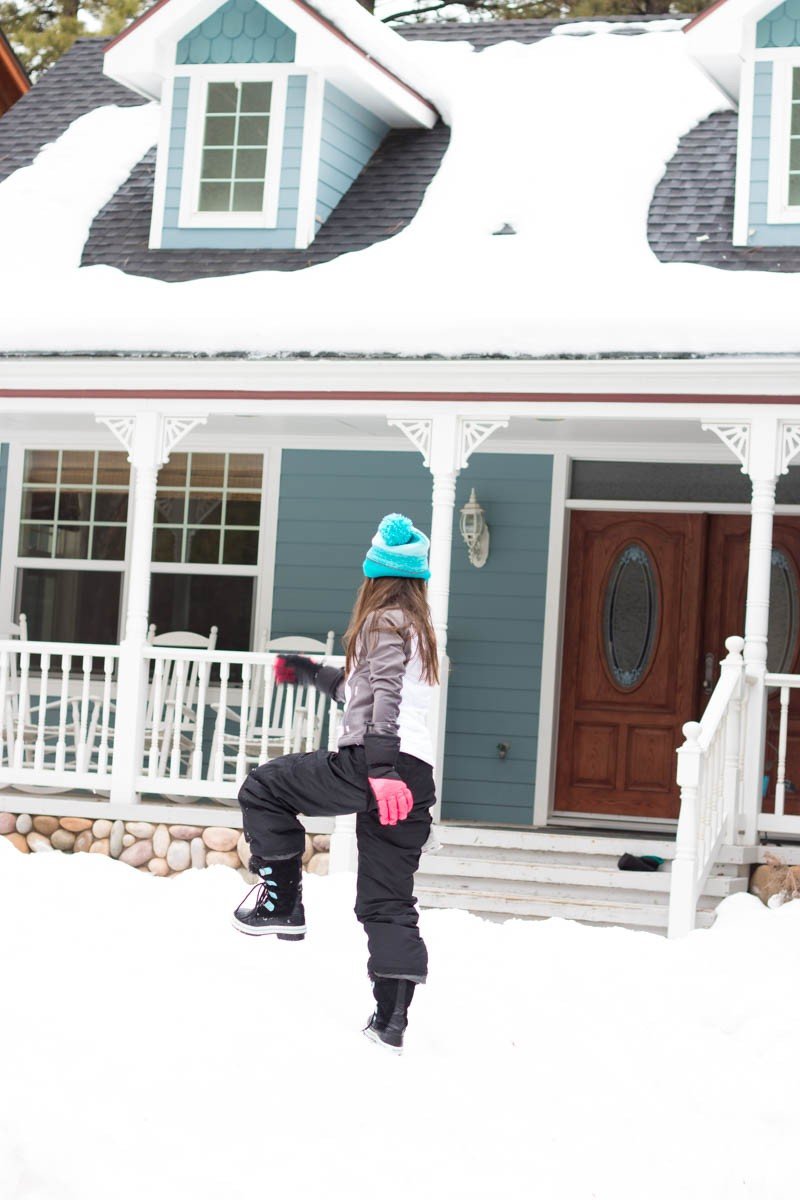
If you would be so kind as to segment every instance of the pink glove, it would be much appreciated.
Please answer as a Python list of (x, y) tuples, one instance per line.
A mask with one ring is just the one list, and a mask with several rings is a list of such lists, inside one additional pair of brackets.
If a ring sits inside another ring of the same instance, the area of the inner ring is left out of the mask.
[(379, 820), (382, 825), (395, 825), (400, 821), (405, 820), (413, 808), (413, 797), (411, 792), (402, 780), (390, 778), (369, 778), (369, 783), (377, 801)]

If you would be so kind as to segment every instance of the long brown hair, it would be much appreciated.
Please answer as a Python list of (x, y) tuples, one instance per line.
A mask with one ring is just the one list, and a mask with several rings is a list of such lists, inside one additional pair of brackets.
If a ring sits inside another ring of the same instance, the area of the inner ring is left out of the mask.
[(437, 644), (427, 600), (427, 584), (424, 580), (401, 577), (380, 577), (363, 581), (356, 598), (348, 628), (343, 637), (346, 654), (346, 674), (350, 675), (356, 656), (358, 642), (366, 621), (373, 615), (393, 609), (401, 610), (405, 619), (401, 627), (390, 621), (381, 624), (380, 615), (375, 625), (375, 630), (399, 628), (401, 632), (409, 631), (417, 637), (423, 677), (431, 686), (439, 683)]

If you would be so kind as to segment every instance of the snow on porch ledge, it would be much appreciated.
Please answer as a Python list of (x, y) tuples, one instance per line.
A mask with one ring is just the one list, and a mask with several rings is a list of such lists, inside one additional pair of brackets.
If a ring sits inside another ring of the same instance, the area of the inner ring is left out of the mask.
[[(98, 110), (78, 120), (32, 164), (0, 184), (0, 250), (16, 303), (0, 328), (0, 351), (123, 351), (279, 353), (520, 354), (794, 352), (800, 347), (797, 317), (800, 283), (794, 276), (752, 272), (729, 273), (691, 264), (659, 264), (646, 243), (647, 214), (653, 190), (682, 135), (727, 102), (688, 57), (685, 41), (673, 22), (654, 23), (638, 36), (620, 36), (601, 23), (585, 36), (552, 36), (534, 45), (504, 43), (476, 54), (465, 44), (412, 44), (440, 84), (436, 101), (452, 126), (451, 145), (414, 221), (397, 237), (326, 264), (291, 273), (267, 272), (174, 284), (127, 275), (113, 268), (77, 266), (91, 221), (156, 137), (157, 107)], [(517, 235), (493, 237), (505, 224)]]

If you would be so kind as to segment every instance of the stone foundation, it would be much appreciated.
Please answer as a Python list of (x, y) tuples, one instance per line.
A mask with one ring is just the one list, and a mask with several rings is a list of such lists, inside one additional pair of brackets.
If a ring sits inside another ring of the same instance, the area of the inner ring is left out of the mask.
[[(238, 870), (246, 870), (250, 855), (243, 833), (237, 829), (217, 826), (171, 825), (146, 822), (20, 814), (0, 812), (0, 833), (23, 853), (36, 853), (56, 850), (66, 853), (100, 853), (159, 877), (175, 876), (189, 869), (201, 869), (213, 865), (222, 865)], [(330, 836), (307, 834), (303, 863), (305, 871), (321, 875), (328, 874)]]

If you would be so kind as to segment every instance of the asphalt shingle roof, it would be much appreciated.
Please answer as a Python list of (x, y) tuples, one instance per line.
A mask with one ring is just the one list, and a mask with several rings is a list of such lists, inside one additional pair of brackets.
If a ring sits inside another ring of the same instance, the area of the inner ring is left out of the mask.
[[(449, 144), (449, 129), (441, 124), (431, 130), (392, 130), (307, 250), (266, 251), (208, 250), (148, 250), (155, 152), (147, 153), (95, 220), (83, 254), (83, 263), (112, 265), (130, 273), (174, 281), (268, 269), (297, 270), (382, 241), (405, 227), (415, 214)], [(649, 212), (648, 235), (653, 251), (662, 262), (691, 262), (734, 270), (800, 271), (800, 248), (770, 249), (732, 247), (732, 227), (736, 145), (736, 113), (715, 113), (684, 137), (656, 189)], [(30, 163), (43, 145), (55, 139), (80, 115), (104, 104), (137, 105), (143, 99), (102, 75), (103, 39), (80, 39), (0, 121), (0, 179)], [(533, 20), (402, 25), (399, 32), (411, 40), (468, 40), (479, 50), (509, 39), (531, 44), (549, 35), (556, 21)]]
[(649, 212), (648, 237), (651, 248), (661, 262), (691, 262), (725, 269), (788, 272), (800, 271), (800, 247), (735, 247), (732, 243), (738, 115), (734, 112), (714, 113), (683, 137), (654, 193)]

